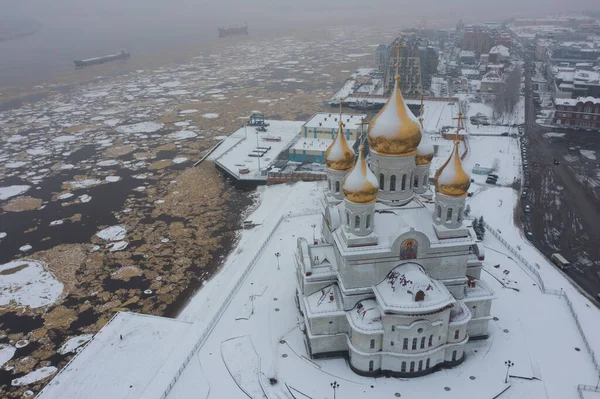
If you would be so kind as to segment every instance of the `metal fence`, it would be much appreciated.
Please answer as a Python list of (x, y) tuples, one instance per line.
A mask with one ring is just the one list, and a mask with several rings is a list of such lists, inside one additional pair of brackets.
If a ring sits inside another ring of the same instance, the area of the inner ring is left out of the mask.
[(173, 377), (171, 381), (164, 391), (158, 398), (165, 399), (172, 389), (186, 367), (194, 355), (201, 347), (204, 344), (233, 298), (263, 253), (265, 249), (270, 242), (273, 236), (283, 221), (292, 218), (319, 214), (320, 212), (291, 213), (281, 216), (272, 230), (262, 244), (258, 251), (245, 268), (243, 273), (238, 280), (217, 311), (209, 322), (193, 347)]
[[(559, 290), (546, 288), (542, 278), (536, 267), (532, 266), (522, 255), (503, 239), (498, 231), (484, 221), (483, 223), (485, 228), (495, 236), (527, 269), (534, 275), (540, 289), (543, 294), (556, 295), (564, 299), (574, 320), (586, 348), (589, 354), (590, 355), (596, 371), (600, 373), (600, 365), (579, 321), (579, 317), (568, 295), (561, 289)], [(581, 397), (582, 397), (581, 389), (586, 390), (590, 390), (588, 385), (580, 385), (577, 388)], [(591, 387), (593, 392), (600, 392), (600, 389), (596, 389), (595, 387)]]

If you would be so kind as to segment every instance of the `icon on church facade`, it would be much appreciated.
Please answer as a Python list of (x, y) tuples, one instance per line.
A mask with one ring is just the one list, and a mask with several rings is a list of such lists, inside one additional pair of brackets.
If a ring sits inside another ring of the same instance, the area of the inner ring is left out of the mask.
[(401, 245), (400, 254), (400, 258), (401, 260), (405, 260), (416, 259), (417, 257), (417, 253), (418, 245), (415, 239), (408, 239), (404, 241), (403, 241)]

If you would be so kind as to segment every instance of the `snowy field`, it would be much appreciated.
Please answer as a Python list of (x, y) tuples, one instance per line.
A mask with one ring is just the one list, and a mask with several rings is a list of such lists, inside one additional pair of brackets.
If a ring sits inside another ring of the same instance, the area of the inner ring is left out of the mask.
[[(270, 125), (267, 132), (257, 132), (254, 127), (242, 127), (234, 133), (219, 146), (217, 154), (212, 154), (216, 164), (226, 169), (238, 179), (261, 180), (266, 179), (266, 175), (261, 175), (260, 171), (268, 167), (277, 157), (281, 151), (289, 145), (291, 141), (297, 137), (304, 122), (288, 121), (267, 121)], [(269, 148), (262, 157), (256, 157), (250, 156), (254, 151)], [(282, 141), (268, 141), (264, 139), (271, 136), (280, 137)], [(247, 169), (249, 173), (245, 174), (240, 174), (240, 169)]]
[[(292, 259), (297, 238), (318, 235), (321, 221), (318, 199), (324, 187), (321, 182), (262, 187), (262, 203), (249, 218), (261, 226), (242, 232), (238, 246), (227, 259), (222, 269), (191, 301), (178, 319), (194, 322), (194, 334), (163, 337), (160, 354), (179, 346), (169, 360), (182, 358), (187, 350), (190, 361), (180, 375), (176, 361), (163, 363), (156, 359), (147, 359), (140, 373), (156, 370), (156, 376), (143, 392), (158, 397), (175, 374), (179, 378), (167, 397), (240, 398), (264, 398), (263, 388), (272, 397), (288, 397), (287, 388), (314, 398), (333, 398), (329, 383), (334, 380), (340, 383), (337, 397), (352, 398), (392, 397), (412, 398), (433, 397), (464, 398), (466, 387), (476, 398), (492, 398), (509, 386), (503, 398), (578, 398), (577, 383), (593, 384), (597, 376), (571, 314), (563, 298), (541, 293), (536, 282), (524, 268), (511, 257), (508, 249), (489, 232), (483, 241), (487, 250), (483, 278), (496, 292), (489, 340), (469, 343), (466, 350), (467, 360), (456, 368), (413, 379), (366, 378), (355, 375), (343, 359), (313, 361), (307, 358), (303, 336), (297, 324), (301, 321), (295, 302), (295, 273)], [(600, 326), (600, 312), (573, 288), (547, 260), (525, 241), (513, 224), (512, 212), (517, 195), (511, 188), (492, 188), (469, 199), (473, 215), (482, 216), (511, 244), (538, 266), (547, 288), (562, 289), (571, 299), (592, 346), (600, 351), (600, 338), (593, 334)], [(140, 342), (154, 346), (152, 339), (120, 340), (116, 328), (103, 345), (107, 356), (114, 356), (120, 368), (139, 364)], [(63, 374), (66, 382), (80, 359), (87, 359), (88, 369), (75, 378), (82, 380), (113, 372), (104, 362), (93, 359), (88, 352), (97, 338), (90, 345)], [(193, 340), (206, 326), (214, 326), (195, 355)], [(505, 369), (504, 360), (515, 362), (508, 385), (504, 381)], [(264, 242), (266, 245), (245, 277), (244, 272)], [(266, 377), (276, 377), (279, 382), (274, 388), (267, 385)], [(123, 345), (121, 354), (105, 348), (118, 344)], [(282, 219), (289, 211), (302, 215)], [(217, 313), (216, 324), (209, 323)], [(503, 282), (504, 270), (510, 272)], [(217, 312), (224, 302), (223, 313)], [(169, 321), (176, 327), (181, 322)]]

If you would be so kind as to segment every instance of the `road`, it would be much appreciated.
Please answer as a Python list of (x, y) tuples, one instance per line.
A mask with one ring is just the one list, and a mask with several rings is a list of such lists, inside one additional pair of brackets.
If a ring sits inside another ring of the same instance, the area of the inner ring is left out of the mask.
[[(548, 132), (564, 132), (566, 137), (584, 137), (586, 133), (570, 132), (565, 130), (544, 128), (535, 123), (535, 109), (532, 96), (530, 96), (532, 86), (531, 75), (527, 66), (525, 76), (526, 147), (528, 148), (529, 176), (526, 171), (525, 187), (529, 186), (528, 193), (521, 201), (521, 213), (526, 205), (531, 205), (532, 212), (524, 222), (525, 229), (533, 233), (533, 244), (548, 257), (555, 252), (560, 252), (575, 265), (567, 274), (583, 289), (596, 298), (600, 290), (600, 245), (600, 201), (590, 193), (590, 188), (579, 182), (571, 167), (564, 162), (565, 154), (573, 144), (565, 139), (560, 145), (542, 135)], [(554, 165), (554, 159), (564, 161), (559, 165)]]

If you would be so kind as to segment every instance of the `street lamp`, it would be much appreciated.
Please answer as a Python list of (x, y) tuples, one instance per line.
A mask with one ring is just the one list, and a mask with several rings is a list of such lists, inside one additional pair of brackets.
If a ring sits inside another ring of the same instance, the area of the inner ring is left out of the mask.
[(277, 258), (277, 269), (280, 270), (279, 257), (282, 255), (278, 252), (276, 252), (275, 255)]
[(335, 399), (336, 397), (336, 389), (339, 388), (339, 384), (335, 381), (331, 383), (330, 384), (330, 385), (333, 389), (334, 394), (333, 397)]
[(316, 244), (316, 239), (315, 232), (316, 224), (311, 224), (311, 226), (313, 230), (313, 243)]
[(514, 362), (510, 361), (512, 360), (508, 360), (504, 362), (507, 367), (507, 370), (505, 379), (505, 383), (508, 383), (509, 371), (510, 368), (514, 366)]

